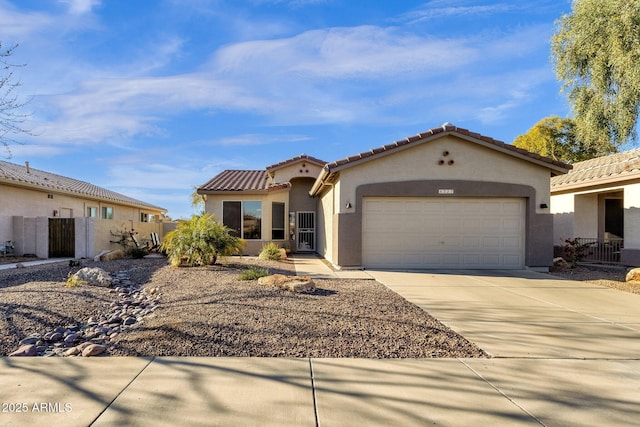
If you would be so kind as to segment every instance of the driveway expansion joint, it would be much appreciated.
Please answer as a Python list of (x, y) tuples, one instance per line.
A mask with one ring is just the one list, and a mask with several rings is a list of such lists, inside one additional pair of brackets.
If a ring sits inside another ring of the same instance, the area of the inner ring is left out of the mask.
[(533, 420), (534, 420), (542, 426), (547, 426), (543, 422), (530, 412), (522, 406), (516, 402), (509, 396), (506, 394), (498, 387), (469, 365), (462, 359), (458, 359), (458, 361), (468, 368), (474, 375), (483, 381), (496, 391), (506, 399), (512, 404), (518, 408)]
[(310, 379), (312, 395), (315, 423), (316, 427), (319, 427), (319, 421), (317, 400), (314, 375), (312, 358), (308, 358), (310, 374)]
[(155, 361), (156, 357), (151, 357), (148, 361), (142, 368), (116, 395), (105, 407), (96, 417), (90, 424), (89, 422), (89, 427), (95, 424), (95, 423), (127, 389), (131, 386), (146, 369)]

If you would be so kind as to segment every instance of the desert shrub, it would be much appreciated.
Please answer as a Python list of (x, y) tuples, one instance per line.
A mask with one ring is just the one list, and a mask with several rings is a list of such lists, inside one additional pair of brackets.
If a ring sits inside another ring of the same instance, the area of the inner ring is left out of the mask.
[(175, 266), (198, 266), (214, 264), (219, 256), (226, 256), (241, 253), (245, 245), (243, 240), (231, 234), (232, 230), (217, 221), (208, 213), (195, 214), (188, 220), (180, 221), (176, 229), (166, 234), (162, 248), (166, 253), (171, 264)]
[(80, 286), (85, 284), (87, 283), (83, 281), (78, 279), (75, 275), (70, 272), (69, 271), (66, 282), (66, 287), (70, 288), (73, 287)]
[(126, 250), (126, 255), (131, 258), (136, 259), (140, 259), (147, 255), (150, 252), (145, 248), (141, 248), (131, 247)]
[(259, 259), (266, 260), (281, 260), (281, 254), (280, 249), (276, 243), (272, 242), (267, 245), (263, 247), (261, 252), (259, 255)]
[(239, 276), (239, 280), (255, 280), (261, 277), (269, 276), (269, 272), (267, 269), (255, 267), (251, 267), (243, 271)]
[(572, 268), (575, 268), (580, 261), (584, 260), (584, 259), (588, 253), (589, 244), (580, 243), (578, 239), (574, 238), (575, 239), (566, 239), (565, 244), (564, 251), (566, 260), (569, 262)]

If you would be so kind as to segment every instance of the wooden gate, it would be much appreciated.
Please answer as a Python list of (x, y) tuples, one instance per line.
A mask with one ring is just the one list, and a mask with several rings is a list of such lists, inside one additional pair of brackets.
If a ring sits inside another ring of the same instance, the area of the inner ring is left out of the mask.
[(49, 218), (49, 258), (71, 257), (75, 257), (75, 223), (74, 218)]

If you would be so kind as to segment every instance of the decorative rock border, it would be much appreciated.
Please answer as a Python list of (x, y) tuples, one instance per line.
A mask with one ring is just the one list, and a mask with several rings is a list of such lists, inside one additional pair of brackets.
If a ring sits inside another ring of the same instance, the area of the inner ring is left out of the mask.
[(157, 288), (141, 288), (131, 281), (126, 270), (112, 274), (110, 292), (116, 297), (106, 312), (87, 319), (81, 324), (58, 326), (42, 335), (36, 334), (27, 337), (20, 341), (20, 347), (9, 355), (14, 357), (19, 356), (77, 356), (90, 357), (108, 353), (109, 344), (115, 337), (131, 328), (135, 328), (143, 322), (145, 317), (151, 315), (159, 306), (159, 299), (160, 295)]

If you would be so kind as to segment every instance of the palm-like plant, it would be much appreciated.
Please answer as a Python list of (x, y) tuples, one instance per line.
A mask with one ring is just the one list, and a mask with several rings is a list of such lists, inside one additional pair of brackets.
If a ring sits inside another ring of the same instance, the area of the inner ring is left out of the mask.
[(245, 245), (243, 240), (231, 234), (231, 229), (216, 221), (210, 213), (195, 214), (188, 220), (182, 221), (178, 224), (177, 228), (166, 235), (162, 245), (172, 265), (199, 266), (213, 264), (217, 261), (218, 256), (226, 256), (241, 253)]

